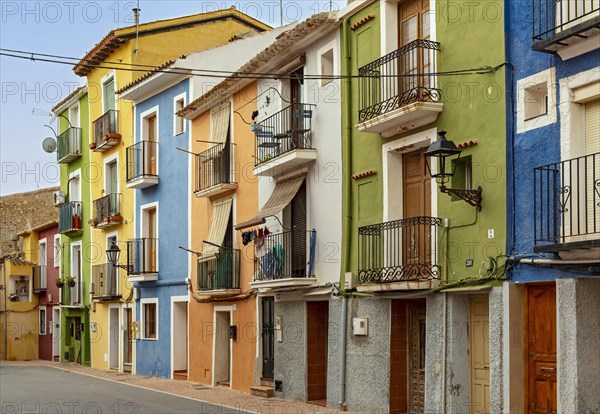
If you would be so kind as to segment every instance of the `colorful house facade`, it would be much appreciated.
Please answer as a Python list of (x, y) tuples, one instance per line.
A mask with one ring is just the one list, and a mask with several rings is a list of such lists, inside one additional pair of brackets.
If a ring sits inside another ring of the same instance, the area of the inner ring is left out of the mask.
[(506, 40), (507, 60), (515, 66), (506, 81), (514, 93), (508, 109), (514, 113), (507, 118), (509, 152), (508, 203), (508, 227), (510, 231), (506, 246), (513, 266), (505, 286), (505, 307), (502, 318), (506, 334), (505, 362), (510, 367), (505, 384), (505, 408), (513, 411), (569, 413), (598, 411), (600, 398), (595, 390), (600, 386), (598, 348), (600, 337), (598, 314), (600, 303), (600, 102), (600, 35), (598, 29), (599, 4), (592, 1), (555, 3), (531, 2), (506, 2), (507, 34)]
[(55, 196), (55, 202), (58, 212), (58, 230), (61, 235), (61, 247), (60, 278), (54, 282), (60, 288), (60, 325), (56, 321), (58, 310), (53, 309), (54, 330), (60, 332), (60, 361), (77, 363), (88, 366), (91, 364), (90, 349), (91, 338), (95, 333), (91, 331), (89, 321), (89, 304), (90, 272), (89, 259), (93, 252), (91, 245), (91, 229), (85, 224), (90, 218), (90, 190), (94, 173), (87, 147), (89, 139), (89, 104), (87, 87), (79, 87), (51, 110), (58, 117), (59, 133), (57, 140), (57, 161), (60, 166), (60, 190)]
[[(441, 3), (417, 0), (401, 2), (376, 1), (351, 3), (356, 7), (344, 24), (342, 31), (342, 105), (343, 228), (341, 285), (345, 283), (347, 302), (341, 309), (348, 314), (348, 335), (343, 341), (347, 359), (341, 369), (350, 373), (360, 372), (374, 379), (366, 384), (361, 376), (348, 376), (339, 400), (351, 410), (386, 412), (440, 412), (449, 407), (467, 407), (473, 412), (482, 412), (500, 396), (489, 391), (501, 385), (503, 374), (489, 359), (500, 344), (488, 329), (489, 315), (501, 300), (501, 283), (505, 245), (505, 129), (504, 67), (502, 2), (486, 2), (500, 14), (493, 19), (479, 9), (471, 13), (464, 7), (452, 19)], [(437, 157), (439, 148), (453, 147), (448, 158)], [(460, 335), (451, 337), (456, 326), (460, 328)], [(473, 36), (477, 42), (463, 41)]]
[[(93, 132), (90, 142), (91, 162), (96, 171), (95, 185), (91, 186), (92, 212), (90, 227), (94, 228), (92, 240), (95, 251), (90, 263), (94, 282), (91, 327), (101, 334), (93, 344), (92, 367), (135, 372), (135, 339), (141, 330), (134, 312), (134, 291), (131, 286), (138, 281), (158, 279), (158, 231), (157, 213), (146, 216), (147, 222), (136, 229), (137, 218), (141, 211), (136, 211), (135, 192), (127, 188), (125, 179), (128, 148), (135, 144), (134, 117), (132, 102), (118, 99), (116, 91), (139, 77), (137, 71), (124, 71), (108, 68), (95, 68), (88, 65), (88, 61), (103, 62), (109, 65), (115, 62), (125, 63), (146, 70), (183, 54), (225, 43), (232, 37), (268, 30), (268, 26), (232, 8), (224, 10), (149, 23), (113, 30), (98, 43), (73, 69), (77, 75), (87, 77), (88, 88), (93, 87), (96, 93), (94, 101), (90, 101), (89, 111)], [(107, 259), (107, 251), (117, 263), (112, 263)]]

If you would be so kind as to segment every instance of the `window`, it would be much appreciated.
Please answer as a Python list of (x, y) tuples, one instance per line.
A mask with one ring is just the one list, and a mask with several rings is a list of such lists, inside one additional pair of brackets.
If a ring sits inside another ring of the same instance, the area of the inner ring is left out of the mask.
[(39, 310), (39, 335), (46, 335), (47, 323), (46, 307), (40, 307)]
[(546, 81), (529, 87), (525, 89), (524, 115), (525, 121), (544, 115), (548, 114), (548, 86)]
[(109, 112), (107, 111), (116, 109), (115, 81), (113, 76), (104, 81), (102, 87), (104, 113)]
[(39, 241), (38, 263), (38, 265), (43, 266), (47, 265), (47, 246), (46, 239)]
[(59, 236), (58, 234), (54, 236), (53, 253), (53, 264), (55, 268), (58, 268), (60, 265), (61, 252), (60, 243), (60, 234)]
[(175, 97), (174, 110), (174, 135), (182, 134), (185, 130), (185, 121), (183, 117), (177, 116), (177, 112), (184, 108), (185, 104), (185, 96), (180, 95)]
[(69, 108), (68, 113), (68, 118), (71, 125), (76, 128), (79, 127), (79, 104), (77, 104)]
[[(460, 158), (452, 161), (452, 166), (454, 170), (454, 174), (452, 178), (452, 188), (457, 189), (462, 189), (469, 190), (473, 189), (473, 181), (472, 164), (471, 157), (469, 156), (468, 157)], [(458, 196), (452, 194), (452, 201), (456, 201), (461, 200)]]
[(141, 138), (143, 142), (142, 159), (140, 160), (143, 164), (141, 170), (144, 174), (151, 175), (158, 175), (158, 159), (159, 123), (159, 116), (158, 107), (154, 107), (149, 110), (142, 113), (141, 116), (141, 125), (142, 129)]
[(158, 339), (157, 330), (157, 309), (158, 305), (155, 299), (152, 300), (142, 301), (142, 339)]
[(320, 55), (320, 75), (325, 78), (321, 80), (321, 87), (333, 81), (333, 79), (328, 79), (325, 77), (332, 77), (334, 73), (334, 56), (333, 49), (330, 49)]

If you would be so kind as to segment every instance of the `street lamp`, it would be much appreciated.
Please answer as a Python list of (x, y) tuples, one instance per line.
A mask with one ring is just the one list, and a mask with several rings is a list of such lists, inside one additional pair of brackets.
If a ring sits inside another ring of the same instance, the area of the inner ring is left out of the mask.
[(129, 274), (129, 266), (118, 264), (119, 259), (121, 250), (120, 249), (115, 242), (116, 241), (112, 241), (111, 246), (106, 250), (106, 254), (108, 262), (117, 268), (121, 268), (127, 270)]
[[(477, 207), (478, 211), (481, 211), (482, 207), (481, 203), (482, 199), (482, 188), (478, 187), (476, 190), (458, 189), (447, 188), (446, 185), (454, 174), (456, 169), (457, 163), (449, 171), (446, 158), (457, 155), (460, 159), (461, 150), (457, 148), (454, 142), (446, 138), (446, 131), (439, 131), (437, 140), (430, 145), (425, 153), (426, 158), (426, 164), (431, 177), (436, 179), (441, 192), (450, 195), (455, 195), (471, 205)], [(437, 166), (435, 172), (431, 169), (431, 159), (435, 157)]]

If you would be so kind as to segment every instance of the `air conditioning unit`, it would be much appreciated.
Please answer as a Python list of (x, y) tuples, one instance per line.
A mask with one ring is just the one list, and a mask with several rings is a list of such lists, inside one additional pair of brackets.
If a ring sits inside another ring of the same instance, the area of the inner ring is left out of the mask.
[(60, 191), (58, 191), (54, 193), (54, 206), (59, 206), (63, 204), (64, 204), (66, 199), (65, 194)]

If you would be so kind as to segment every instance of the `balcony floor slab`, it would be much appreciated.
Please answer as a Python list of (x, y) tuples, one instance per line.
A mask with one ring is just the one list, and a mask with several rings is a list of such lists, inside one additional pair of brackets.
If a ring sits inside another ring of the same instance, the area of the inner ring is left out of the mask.
[(434, 122), (443, 109), (443, 103), (437, 102), (415, 102), (368, 120), (355, 126), (360, 132), (380, 133), (382, 137), (387, 138)]
[(154, 281), (158, 280), (158, 273), (149, 273), (145, 274), (136, 274), (128, 275), (126, 279), (130, 282), (145, 282)]
[(271, 279), (267, 280), (255, 281), (251, 282), (251, 287), (257, 289), (275, 288), (290, 287), (294, 287), (309, 286), (313, 285), (317, 283), (317, 277), (310, 278), (302, 277), (304, 278), (297, 277), (299, 278), (293, 278)]
[(144, 189), (151, 186), (157, 185), (159, 182), (158, 176), (140, 176), (126, 182), (126, 187), (132, 189)]
[(357, 292), (384, 292), (408, 290), (423, 290), (436, 288), (439, 284), (439, 280), (423, 280), (419, 281), (402, 281), (394, 282), (372, 283), (362, 284), (357, 286)]
[(196, 197), (201, 198), (209, 198), (217, 196), (231, 191), (235, 191), (237, 188), (237, 183), (221, 183), (223, 184), (218, 184), (196, 192), (194, 193)]
[(314, 162), (317, 158), (317, 149), (294, 149), (258, 165), (254, 168), (253, 172), (255, 176), (275, 176), (292, 172), (310, 163)]

